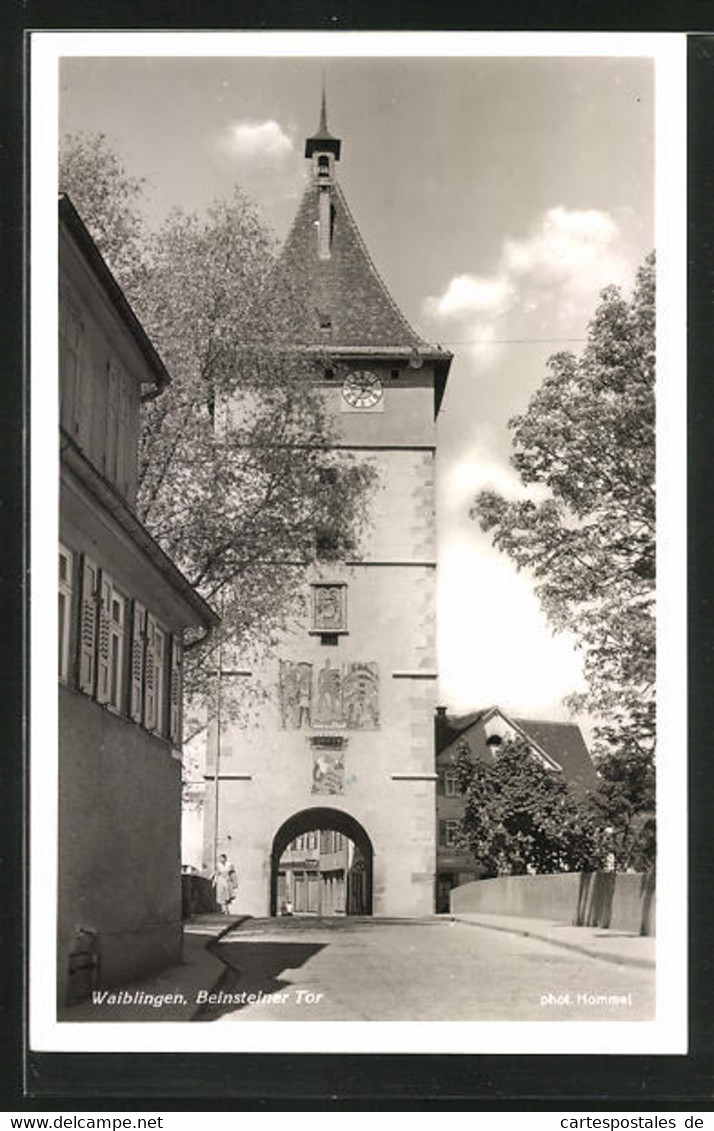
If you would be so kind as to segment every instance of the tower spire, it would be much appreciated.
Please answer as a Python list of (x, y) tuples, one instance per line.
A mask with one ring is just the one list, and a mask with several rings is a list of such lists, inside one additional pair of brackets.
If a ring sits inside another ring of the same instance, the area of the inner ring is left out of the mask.
[(322, 88), (322, 95), (321, 102), (320, 119), (318, 131), (318, 135), (324, 135), (328, 133), (326, 103), (326, 93), (324, 76), (323, 75)]
[(326, 93), (325, 85), (323, 77), (319, 125), (315, 134), (306, 139), (305, 152), (305, 157), (309, 159), (318, 154), (328, 154), (337, 162), (340, 157), (341, 141), (330, 133), (327, 124)]

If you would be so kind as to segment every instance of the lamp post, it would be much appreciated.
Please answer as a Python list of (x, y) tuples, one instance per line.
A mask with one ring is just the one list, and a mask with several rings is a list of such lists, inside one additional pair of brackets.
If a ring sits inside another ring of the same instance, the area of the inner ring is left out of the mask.
[(214, 776), (213, 851), (213, 872), (215, 877), (217, 871), (219, 832), (219, 804), (221, 745), (222, 703), (222, 682), (224, 677), (248, 677), (252, 675), (252, 669), (223, 669), (223, 642), (221, 638), (218, 649), (218, 663), (217, 670), (213, 673), (217, 678), (216, 711), (216, 739)]

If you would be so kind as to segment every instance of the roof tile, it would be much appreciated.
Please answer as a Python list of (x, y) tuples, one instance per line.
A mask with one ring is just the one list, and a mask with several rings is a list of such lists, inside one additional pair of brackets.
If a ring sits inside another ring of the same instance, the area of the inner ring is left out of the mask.
[(294, 293), (296, 285), (301, 290), (302, 302), (295, 305), (295, 324), (289, 328), (295, 345), (341, 347), (398, 347), (433, 351), (434, 347), (425, 342), (411, 327), (392, 298), (371, 259), (339, 185), (331, 187), (332, 219), (332, 242), (330, 258), (319, 258), (317, 234), (319, 190), (314, 184), (306, 188), (297, 214), (279, 259), (271, 284), (271, 299), (280, 305), (282, 296)]

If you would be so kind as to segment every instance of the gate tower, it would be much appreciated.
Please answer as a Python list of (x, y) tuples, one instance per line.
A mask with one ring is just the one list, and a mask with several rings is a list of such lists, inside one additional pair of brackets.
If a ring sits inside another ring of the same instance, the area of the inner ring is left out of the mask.
[[(206, 768), (204, 865), (212, 871), (215, 845), (230, 855), (239, 875), (238, 911), (260, 916), (275, 912), (275, 864), (295, 833), (344, 814), (343, 830), (361, 830), (372, 849), (370, 906), (375, 915), (401, 916), (429, 914), (434, 910), (435, 860), (435, 799), (434, 716), (436, 699), (435, 640), (435, 421), (445, 389), (452, 354), (423, 341), (408, 324), (377, 273), (334, 174), (342, 143), (328, 131), (324, 91), (318, 131), (306, 141), (305, 155), (311, 164), (310, 179), (280, 258), (279, 270), (299, 275), (308, 294), (311, 325), (301, 327), (299, 342), (314, 344), (316, 354), (329, 360), (319, 383), (338, 424), (340, 446), (375, 466), (380, 480), (372, 498), (370, 527), (354, 560), (326, 561), (306, 570), (302, 578), (309, 612), (303, 625), (285, 635), (265, 670), (253, 674), (271, 691), (257, 723), (222, 730), (217, 776), (215, 729)], [(215, 805), (216, 776), (220, 795)]]

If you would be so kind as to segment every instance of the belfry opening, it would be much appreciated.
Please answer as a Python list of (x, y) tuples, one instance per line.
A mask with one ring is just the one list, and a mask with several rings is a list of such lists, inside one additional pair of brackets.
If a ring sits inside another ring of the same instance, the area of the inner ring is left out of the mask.
[(271, 854), (270, 915), (355, 916), (372, 914), (373, 859), (374, 852), (371, 840), (363, 826), (347, 812), (325, 807), (316, 807), (300, 811), (284, 822), (275, 834)]

